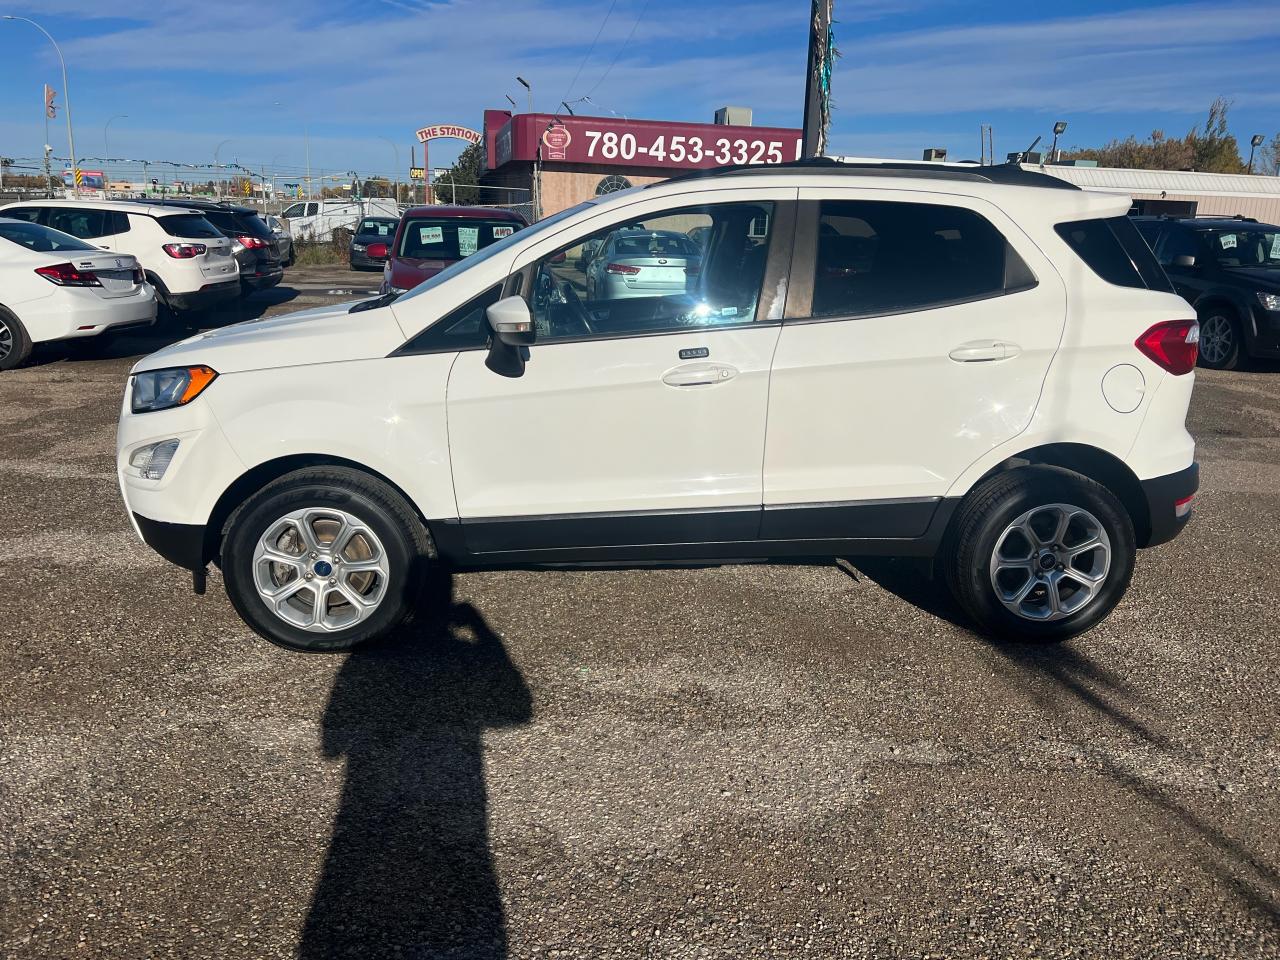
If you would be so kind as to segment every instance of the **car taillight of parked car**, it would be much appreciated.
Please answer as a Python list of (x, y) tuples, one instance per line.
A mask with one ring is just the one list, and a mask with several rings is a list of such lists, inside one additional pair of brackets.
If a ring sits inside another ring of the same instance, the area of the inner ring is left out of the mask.
[(70, 262), (56, 265), (36, 268), (35, 272), (51, 282), (60, 286), (87, 287), (101, 286), (100, 281), (93, 272), (77, 270)]
[(245, 236), (236, 236), (234, 239), (247, 249), (256, 249), (268, 247), (268, 242), (260, 238), (253, 236), (243, 235)]
[(205, 254), (207, 250), (207, 245), (196, 243), (169, 243), (163, 245), (163, 249), (170, 257), (178, 259), (188, 259)]
[(1175, 375), (1183, 375), (1193, 370), (1197, 362), (1199, 335), (1199, 323), (1193, 319), (1158, 322), (1141, 335), (1135, 342), (1137, 349), (1162, 368)]
[(640, 272), (640, 268), (635, 266), (616, 263), (610, 263), (605, 266), (605, 271), (610, 274), (621, 275), (635, 275)]

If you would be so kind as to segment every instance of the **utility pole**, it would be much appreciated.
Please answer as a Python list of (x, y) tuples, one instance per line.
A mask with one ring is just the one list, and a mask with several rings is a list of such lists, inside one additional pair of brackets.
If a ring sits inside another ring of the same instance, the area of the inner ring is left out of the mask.
[(52, 36), (39, 24), (29, 18), (10, 15), (2, 15), (0, 19), (20, 21), (29, 23), (42, 33), (54, 47), (60, 62), (63, 81), (63, 93), (67, 124), (68, 140), (72, 173), (73, 185), (78, 194), (79, 180), (79, 174), (74, 143), (69, 86), (67, 80), (66, 65), (60, 48)]
[(831, 24), (834, 0), (812, 0), (803, 123), (803, 158), (825, 156), (830, 122), (830, 102), (832, 63), (835, 51), (831, 35)]

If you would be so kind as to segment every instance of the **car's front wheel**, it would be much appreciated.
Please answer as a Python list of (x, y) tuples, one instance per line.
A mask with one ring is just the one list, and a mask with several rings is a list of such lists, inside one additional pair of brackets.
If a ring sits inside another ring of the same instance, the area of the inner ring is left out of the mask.
[(223, 543), (222, 568), (228, 594), (238, 612), (255, 631), (273, 643), (292, 649), (319, 652), (344, 651), (390, 632), (413, 613), (435, 553), (428, 533), (403, 496), (385, 484), (355, 469), (317, 466), (291, 473), (266, 486), (237, 510), (229, 520)]
[(1126, 592), (1133, 570), (1136, 547), (1132, 522), (1125, 508), (1109, 490), (1088, 478), (1056, 467), (1030, 466), (994, 476), (973, 490), (962, 503), (954, 523), (945, 560), (948, 583), (958, 603), (984, 631), (1001, 638), (1045, 642), (1062, 641), (1090, 629), (1107, 616)]

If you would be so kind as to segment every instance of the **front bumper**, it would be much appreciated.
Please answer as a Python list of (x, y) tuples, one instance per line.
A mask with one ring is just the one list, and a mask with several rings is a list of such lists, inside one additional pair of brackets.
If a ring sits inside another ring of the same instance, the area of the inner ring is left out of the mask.
[(359, 269), (382, 270), (385, 264), (385, 259), (378, 259), (372, 258), (364, 254), (352, 251), (349, 257), (349, 261), (352, 268)]
[(175, 565), (194, 571), (203, 570), (207, 564), (205, 553), (205, 539), (206, 527), (202, 525), (171, 523), (152, 520), (134, 512), (132, 516), (136, 527), (144, 542), (164, 558)]
[(1194, 462), (1189, 467), (1175, 473), (1140, 481), (1149, 512), (1149, 536), (1138, 546), (1145, 547), (1155, 546), (1169, 541), (1178, 535), (1190, 519), (1192, 499), (1199, 488), (1199, 464)]

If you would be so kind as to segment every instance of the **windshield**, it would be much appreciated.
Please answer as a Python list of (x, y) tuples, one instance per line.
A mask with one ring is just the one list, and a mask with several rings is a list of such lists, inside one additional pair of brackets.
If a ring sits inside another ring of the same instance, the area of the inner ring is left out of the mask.
[(465, 271), (500, 253), (516, 243), (533, 239), (534, 235), (541, 233), (568, 218), (593, 206), (596, 201), (585, 201), (515, 232), (493, 243), (471, 256), (459, 260), (451, 264), (439, 273), (427, 279), (399, 298), (396, 302), (402, 303), (438, 286)]
[(1266, 228), (1255, 228), (1226, 231), (1207, 231), (1209, 245), (1219, 265), (1225, 267), (1263, 267), (1280, 268), (1280, 231)]
[(467, 257), (510, 235), (520, 228), (520, 224), (511, 220), (487, 220), (472, 218), (414, 218), (406, 221), (400, 237), (398, 256), (417, 259), (452, 260)]
[(94, 246), (74, 236), (33, 223), (0, 221), (0, 237), (37, 252), (81, 251), (86, 250), (100, 252), (100, 248)]
[(365, 219), (360, 223), (357, 233), (364, 235), (375, 235), (387, 237), (393, 235), (398, 221), (391, 219)]

